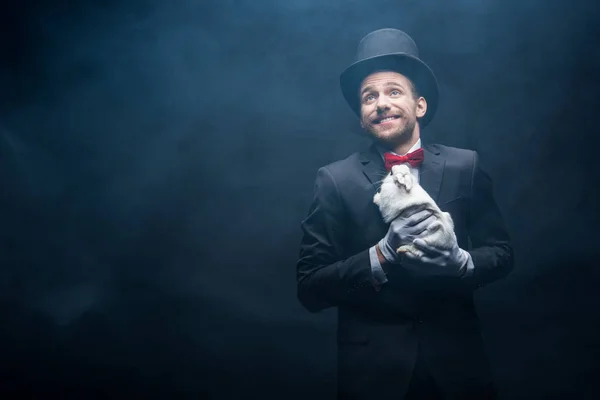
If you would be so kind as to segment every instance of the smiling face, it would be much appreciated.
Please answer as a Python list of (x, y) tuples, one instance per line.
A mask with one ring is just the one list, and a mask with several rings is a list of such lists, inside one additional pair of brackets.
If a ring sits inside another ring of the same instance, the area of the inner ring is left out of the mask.
[(400, 73), (389, 71), (383, 71), (370, 74), (363, 80), (360, 90), (361, 116), (361, 125), (372, 137), (385, 144), (394, 147), (410, 142), (419, 137), (419, 130), (418, 119), (425, 115), (427, 108), (426, 100), (416, 94), (413, 83), (406, 77)]

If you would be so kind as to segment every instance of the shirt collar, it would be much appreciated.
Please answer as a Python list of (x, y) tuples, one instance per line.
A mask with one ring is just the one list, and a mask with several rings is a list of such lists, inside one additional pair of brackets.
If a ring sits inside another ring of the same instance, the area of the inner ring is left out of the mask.
[[(421, 139), (419, 138), (415, 144), (409, 149), (407, 153), (401, 155), (403, 155), (405, 155), (418, 149), (421, 148)], [(379, 145), (376, 145), (377, 148), (382, 158), (384, 153), (389, 152), (396, 155), (400, 155), (392, 151), (390, 151), (386, 149)]]

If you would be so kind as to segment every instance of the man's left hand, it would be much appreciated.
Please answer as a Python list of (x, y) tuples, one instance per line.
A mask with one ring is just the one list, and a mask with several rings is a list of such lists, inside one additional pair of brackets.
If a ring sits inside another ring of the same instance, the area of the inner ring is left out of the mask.
[(445, 276), (454, 276), (459, 277), (465, 274), (469, 257), (468, 253), (464, 250), (458, 247), (456, 241), (450, 249), (439, 249), (435, 247), (427, 245), (423, 239), (416, 239), (412, 242), (414, 246), (425, 253), (423, 256), (419, 257), (409, 252), (405, 253), (405, 257), (409, 260), (419, 262), (419, 271), (424, 272), (428, 275)]

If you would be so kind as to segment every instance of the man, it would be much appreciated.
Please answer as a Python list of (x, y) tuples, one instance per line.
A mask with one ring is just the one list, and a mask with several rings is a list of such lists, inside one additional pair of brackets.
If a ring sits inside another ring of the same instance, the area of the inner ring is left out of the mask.
[[(342, 73), (340, 78), (342, 93), (373, 143), (368, 149), (318, 169), (313, 200), (307, 217), (302, 223), (303, 236), (297, 268), (298, 298), (307, 310), (315, 312), (331, 307), (338, 308), (338, 398), (343, 399), (494, 399), (492, 378), (482, 342), (473, 299), (474, 290), (507, 275), (513, 267), (513, 254), (502, 218), (494, 199), (490, 177), (480, 168), (477, 152), (434, 144), (421, 146), (421, 131), (433, 119), (438, 103), (438, 87), (433, 71), (418, 58), (417, 46), (406, 33), (393, 29), (382, 29), (369, 34), (359, 43), (357, 61)], [(372, 198), (391, 165), (407, 162), (416, 179), (443, 211), (451, 213), (457, 240), (451, 252), (425, 247), (419, 239), (427, 234), (427, 228), (436, 218), (427, 211), (411, 210), (386, 226)], [(409, 242), (422, 249), (426, 255), (418, 259), (399, 255), (393, 250)]]

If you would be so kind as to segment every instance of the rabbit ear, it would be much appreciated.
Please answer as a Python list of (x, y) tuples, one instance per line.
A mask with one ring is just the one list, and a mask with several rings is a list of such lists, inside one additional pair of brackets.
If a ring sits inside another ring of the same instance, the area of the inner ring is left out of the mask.
[(407, 191), (411, 191), (413, 186), (413, 180), (412, 176), (406, 176), (404, 180), (405, 181), (404, 184), (407, 190)]

